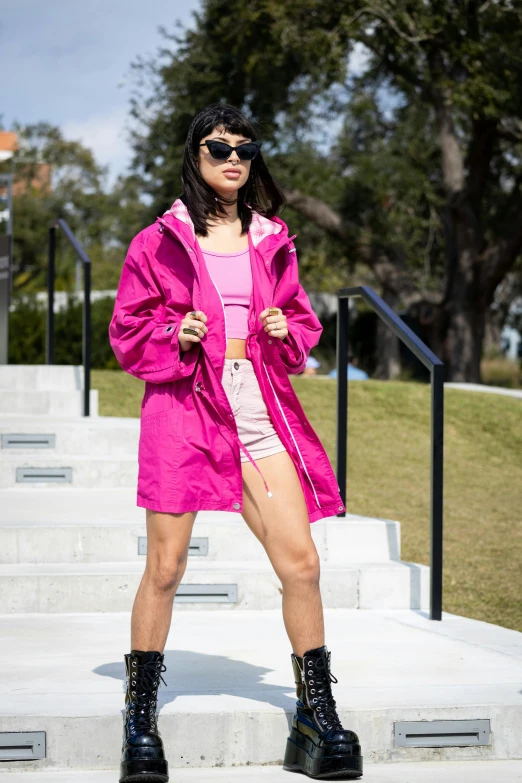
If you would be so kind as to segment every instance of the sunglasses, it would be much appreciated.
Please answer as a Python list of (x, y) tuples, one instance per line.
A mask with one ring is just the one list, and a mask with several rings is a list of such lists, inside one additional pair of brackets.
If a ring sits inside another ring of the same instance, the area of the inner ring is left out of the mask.
[(214, 140), (207, 140), (198, 146), (204, 146), (206, 145), (212, 157), (221, 160), (228, 160), (233, 150), (236, 150), (238, 157), (242, 160), (253, 160), (258, 153), (262, 142), (256, 141), (244, 143), (234, 147), (222, 141)]

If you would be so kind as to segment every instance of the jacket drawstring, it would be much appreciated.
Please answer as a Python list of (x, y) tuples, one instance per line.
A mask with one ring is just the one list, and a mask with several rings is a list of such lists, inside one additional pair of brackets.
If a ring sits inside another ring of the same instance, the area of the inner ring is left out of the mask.
[[(252, 457), (250, 453), (246, 448), (235, 431), (233, 429), (232, 433), (238, 442), (240, 449), (242, 449), (250, 461), (254, 466), (263, 480), (268, 497), (272, 497), (272, 494), (264, 477), (259, 467)], [(204, 393), (201, 397), (207, 401), (212, 407), (212, 411), (217, 412), (228, 427), (228, 421), (225, 420), (223, 415), (219, 409), (213, 406), (211, 401)], [(209, 362), (217, 378), (217, 373), (212, 362)]]

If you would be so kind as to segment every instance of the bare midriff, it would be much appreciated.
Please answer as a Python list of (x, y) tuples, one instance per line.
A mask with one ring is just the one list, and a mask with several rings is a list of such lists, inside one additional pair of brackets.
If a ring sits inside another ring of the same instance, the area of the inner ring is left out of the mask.
[(246, 340), (237, 338), (227, 338), (227, 344), (226, 349), (225, 358), (230, 359), (235, 359), (246, 358)]

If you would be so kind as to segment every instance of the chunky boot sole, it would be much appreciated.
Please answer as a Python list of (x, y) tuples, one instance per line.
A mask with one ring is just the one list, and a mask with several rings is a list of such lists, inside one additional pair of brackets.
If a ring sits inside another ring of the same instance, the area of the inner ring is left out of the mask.
[(317, 748), (311, 739), (292, 728), (287, 741), (285, 754), (283, 762), (283, 769), (291, 771), (301, 771), (313, 778), (324, 779), (341, 777), (346, 778), (358, 778), (362, 776), (362, 768), (363, 756), (346, 754), (346, 746), (339, 745), (336, 753), (336, 746), (332, 745), (327, 748)]
[(164, 759), (134, 759), (127, 761), (120, 762), (120, 774), (119, 783), (168, 783), (169, 778), (168, 773), (168, 762)]

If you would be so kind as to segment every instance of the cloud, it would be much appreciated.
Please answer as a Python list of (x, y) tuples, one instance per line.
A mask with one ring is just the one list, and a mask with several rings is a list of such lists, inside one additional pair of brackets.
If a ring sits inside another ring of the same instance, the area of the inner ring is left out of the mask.
[(127, 134), (125, 127), (128, 115), (128, 106), (122, 105), (106, 113), (94, 114), (83, 120), (69, 120), (62, 124), (62, 131), (66, 139), (79, 141), (86, 147), (92, 150), (97, 163), (110, 165), (106, 188), (110, 189), (119, 173), (123, 173), (130, 163), (131, 151), (126, 138)]
[(2, 82), (2, 98), (0, 116), (5, 129), (11, 129), (15, 122), (24, 125), (45, 122), (62, 128), (65, 138), (78, 139), (93, 150), (97, 161), (110, 164), (109, 181), (128, 166), (132, 154), (126, 139), (125, 125), (130, 123), (131, 64), (140, 56), (146, 59), (154, 56), (159, 48), (167, 45), (157, 29), (162, 25), (168, 30), (173, 29), (178, 18), (185, 27), (193, 27), (192, 11), (200, 8), (201, 0), (188, 0), (166, 3), (162, 0), (91, 0), (87, 3), (62, 0), (17, 0), (2, 7), (0, 18), (0, 73), (7, 75)]

